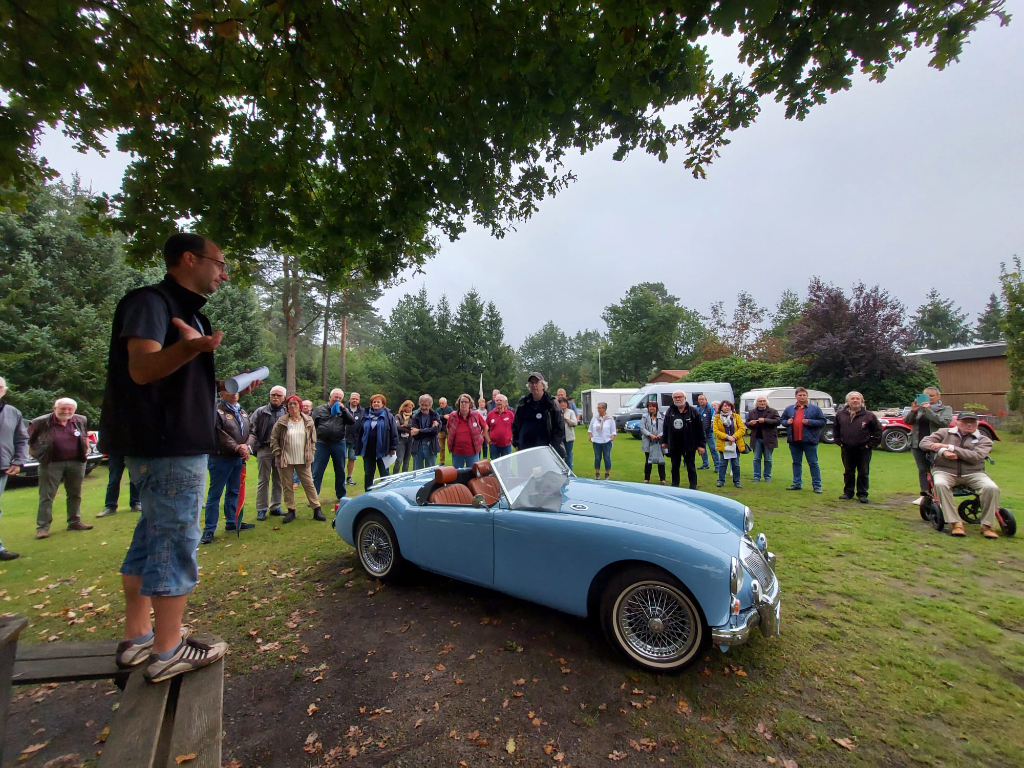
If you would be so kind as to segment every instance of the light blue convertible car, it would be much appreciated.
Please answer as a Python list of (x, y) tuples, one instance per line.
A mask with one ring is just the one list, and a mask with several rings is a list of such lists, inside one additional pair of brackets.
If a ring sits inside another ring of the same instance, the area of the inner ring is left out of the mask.
[(338, 535), (355, 548), (366, 572), (383, 581), (395, 579), (408, 564), (578, 615), (597, 617), (609, 642), (631, 661), (653, 671), (677, 670), (696, 660), (710, 643), (726, 648), (746, 642), (756, 629), (766, 636), (778, 635), (780, 623), (780, 587), (764, 533), (751, 539), (752, 515), (748, 507), (722, 496), (680, 489), (577, 478), (550, 447), (539, 447), (462, 469), (439, 467), (379, 479), (369, 492), (340, 504), (334, 523)]

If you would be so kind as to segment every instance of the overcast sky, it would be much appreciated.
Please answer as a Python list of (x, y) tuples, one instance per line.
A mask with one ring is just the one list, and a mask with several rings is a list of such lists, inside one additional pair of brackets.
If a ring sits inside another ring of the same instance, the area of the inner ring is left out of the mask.
[[(472, 226), (458, 242), (444, 244), (425, 271), (386, 293), (378, 307), (385, 318), (401, 296), (425, 285), (433, 301), (445, 291), (454, 305), (471, 286), (503, 312), (507, 341), (516, 346), (551, 319), (569, 334), (584, 328), (604, 329), (601, 312), (639, 281), (660, 281), (686, 305), (704, 313), (712, 302), (722, 300), (730, 312), (738, 289), (748, 289), (760, 303), (773, 306), (786, 287), (804, 293), (812, 274), (847, 288), (857, 281), (882, 284), (913, 311), (932, 287), (955, 300), (974, 320), (998, 285), (999, 265), (1024, 249), (1024, 22), (1019, 16), (1008, 28), (989, 21), (973, 35), (959, 62), (942, 73), (927, 67), (927, 51), (914, 52), (879, 85), (858, 77), (851, 91), (834, 95), (804, 121), (784, 120), (782, 108), (769, 100), (753, 127), (731, 134), (733, 141), (699, 182), (683, 168), (683, 151), (673, 154), (666, 165), (641, 152), (615, 163), (611, 144), (567, 163), (579, 180), (501, 241)], [(77, 154), (60, 134), (48, 134), (40, 151), (61, 174), (79, 173), (96, 191), (116, 192), (128, 158), (113, 153), (105, 159)], [(716, 41), (712, 49), (720, 72), (735, 68), (730, 41)], [(683, 110), (666, 114), (666, 121), (686, 121)]]

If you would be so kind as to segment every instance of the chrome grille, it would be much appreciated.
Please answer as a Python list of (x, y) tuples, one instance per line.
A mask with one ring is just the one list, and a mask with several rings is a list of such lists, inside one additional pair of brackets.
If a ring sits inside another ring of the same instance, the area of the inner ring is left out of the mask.
[(744, 566), (748, 571), (760, 584), (763, 592), (769, 592), (773, 589), (775, 582), (774, 574), (759, 551), (755, 549), (750, 551), (749, 547), (744, 558)]

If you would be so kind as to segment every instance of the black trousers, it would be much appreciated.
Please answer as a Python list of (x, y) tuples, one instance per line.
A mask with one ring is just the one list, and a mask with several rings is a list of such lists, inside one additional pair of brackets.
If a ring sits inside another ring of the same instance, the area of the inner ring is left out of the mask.
[(672, 455), (671, 458), (671, 485), (674, 487), (679, 487), (680, 481), (680, 461), (682, 458), (686, 468), (689, 488), (693, 490), (697, 490), (697, 472), (695, 462), (696, 450), (685, 451), (680, 455)]
[(922, 495), (930, 493), (928, 478), (928, 474), (931, 470), (931, 465), (928, 459), (926, 452), (918, 448), (912, 448), (911, 451), (918, 469), (919, 488)]
[(867, 498), (869, 487), (869, 470), (872, 450), (868, 447), (852, 447), (842, 446), (841, 451), (844, 468), (844, 494), (853, 497), (855, 489), (857, 498)]
[(364, 490), (368, 491), (374, 481), (375, 470), (379, 472), (380, 477), (385, 477), (389, 475), (388, 469), (384, 464), (383, 459), (376, 458), (367, 455), (363, 457), (364, 473)]
[[(645, 480), (649, 480), (651, 475), (652, 466), (653, 466), (649, 460), (649, 455), (645, 453), (646, 460), (645, 458), (644, 476)], [(664, 462), (663, 462), (656, 465), (658, 469), (659, 476), (661, 481), (664, 481), (666, 476)]]

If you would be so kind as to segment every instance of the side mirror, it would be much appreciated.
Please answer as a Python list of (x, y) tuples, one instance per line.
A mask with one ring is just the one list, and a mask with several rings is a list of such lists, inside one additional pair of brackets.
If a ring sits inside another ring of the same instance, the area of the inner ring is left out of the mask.
[(486, 508), (487, 506), (485, 497), (481, 494), (475, 494), (472, 499), (472, 506), (477, 509)]

